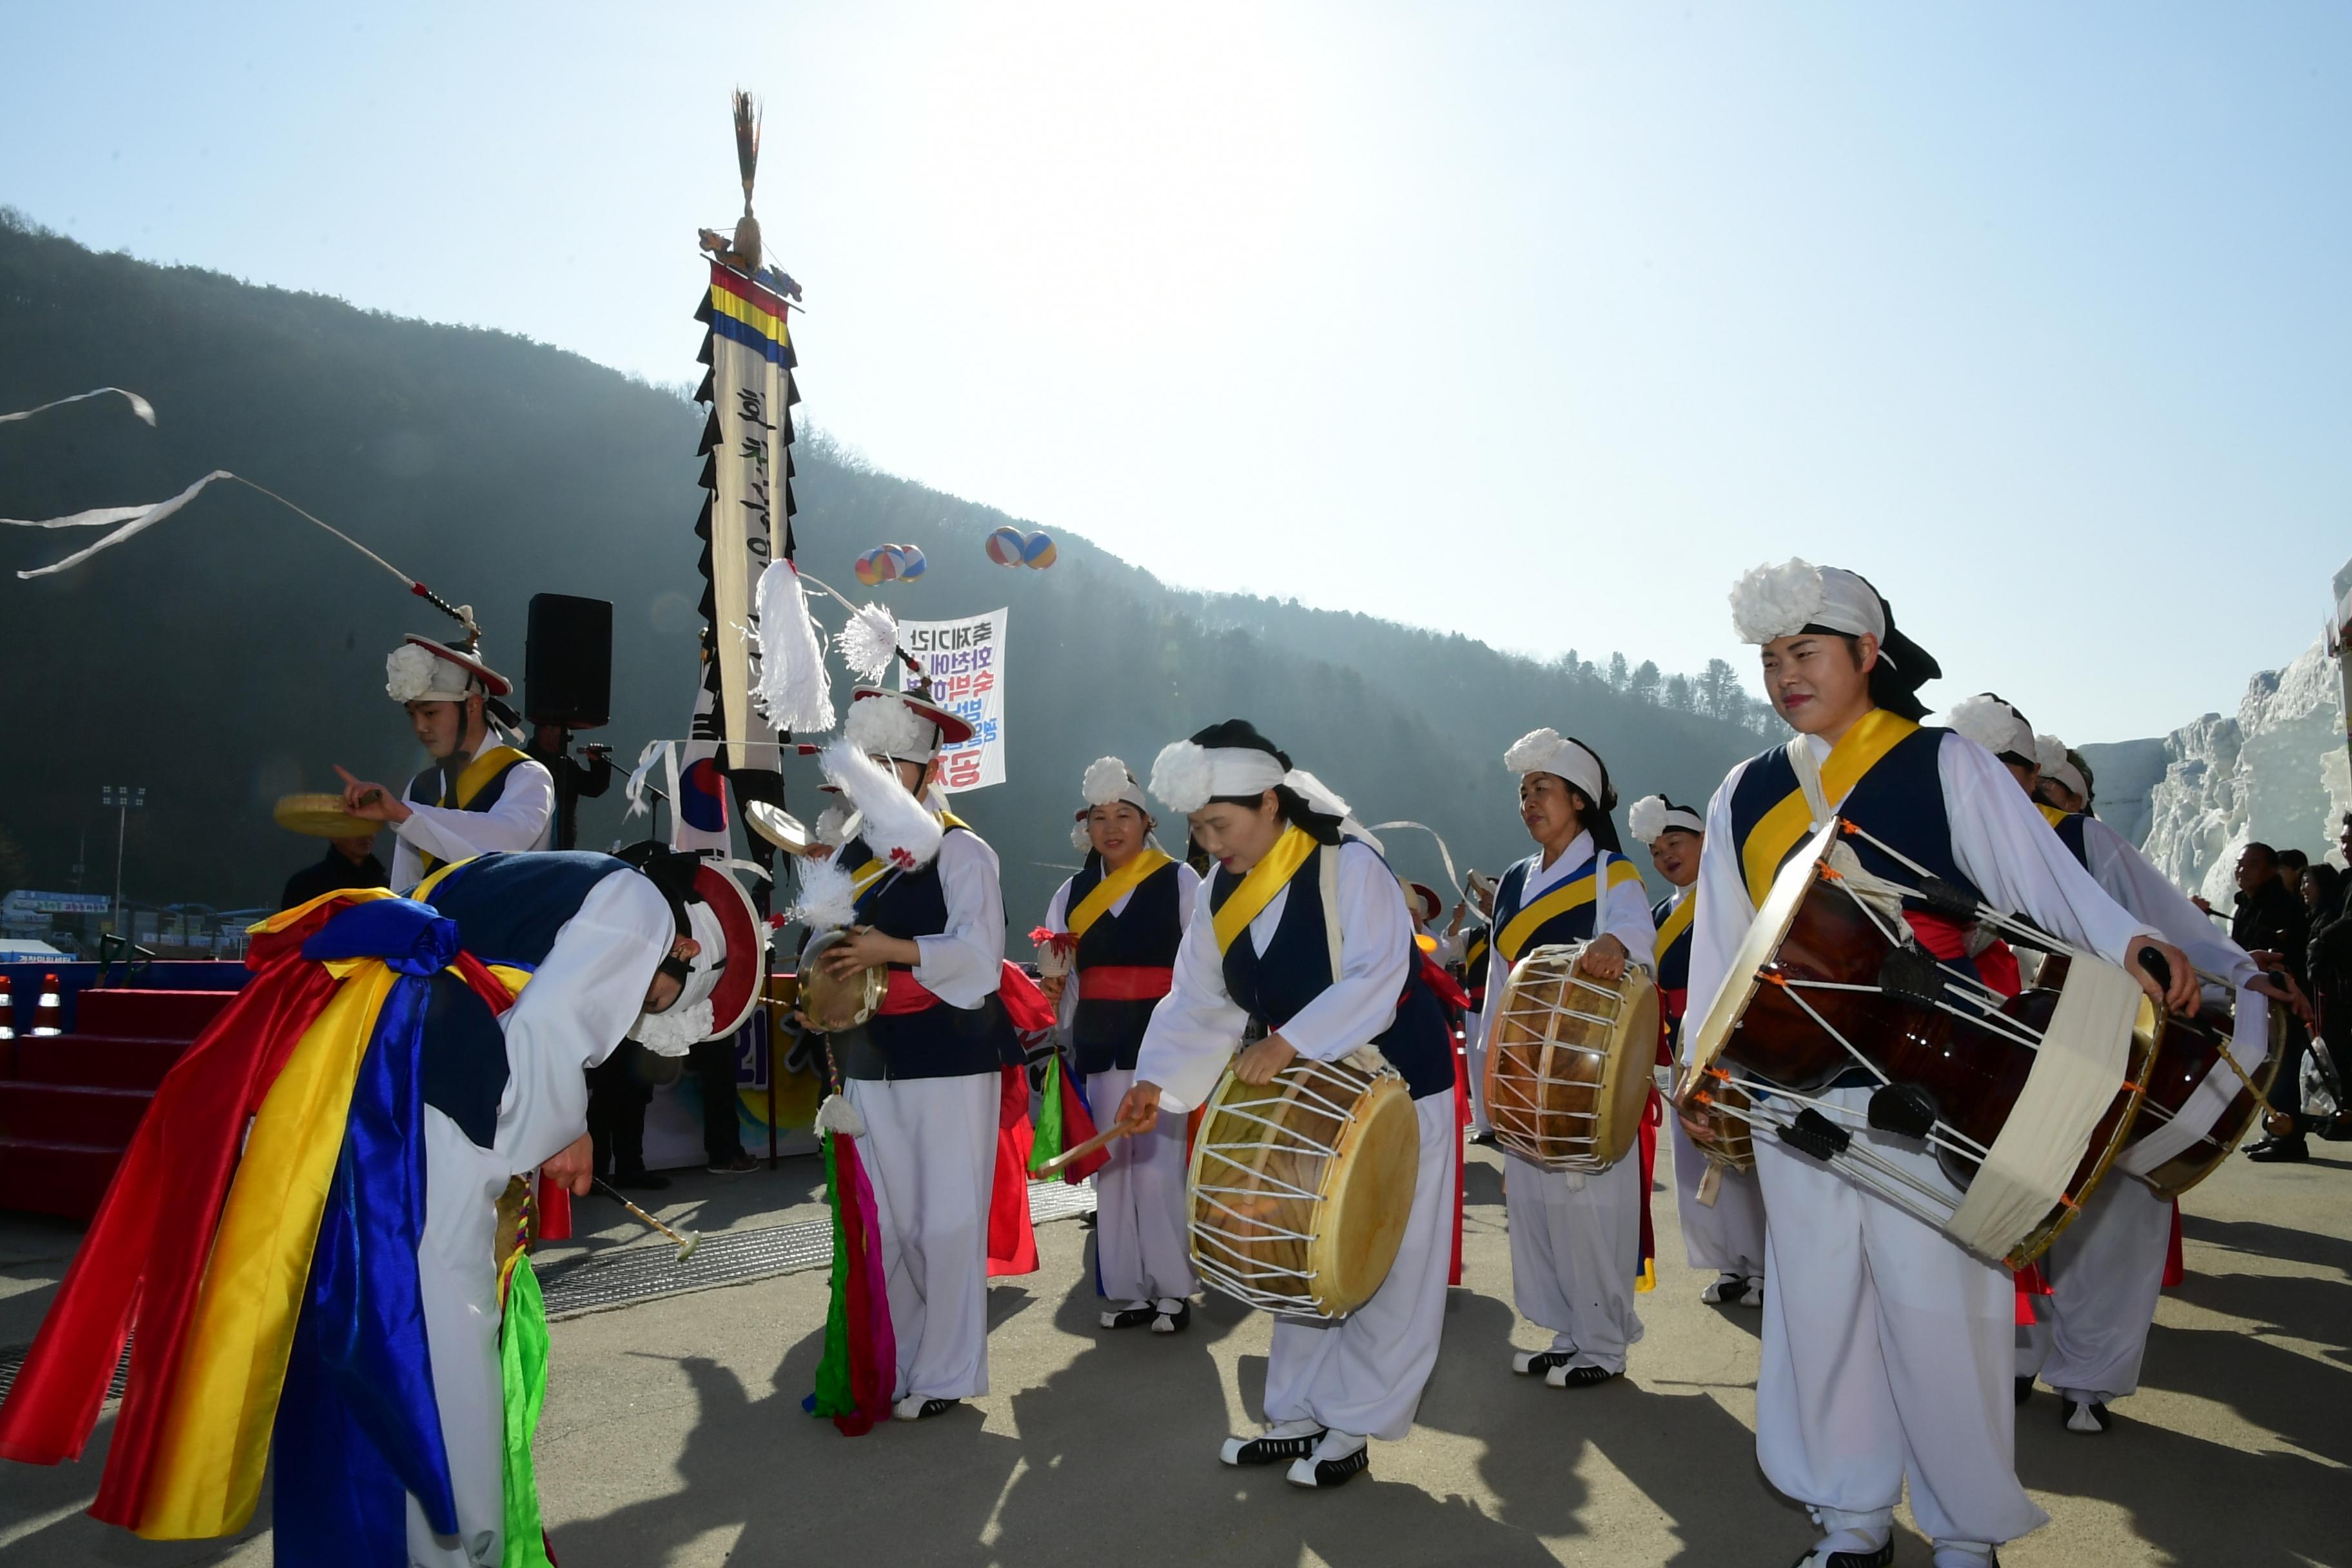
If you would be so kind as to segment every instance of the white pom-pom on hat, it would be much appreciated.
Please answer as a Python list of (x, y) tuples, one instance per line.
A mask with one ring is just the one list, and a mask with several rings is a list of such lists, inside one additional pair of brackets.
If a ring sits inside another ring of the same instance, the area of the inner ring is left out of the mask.
[(2029, 724), (2011, 705), (1992, 693), (1978, 693), (1957, 701), (1941, 719), (1942, 724), (2000, 757), (2010, 755), (2030, 760), (2036, 756), (2036, 741)]
[(1141, 791), (1123, 761), (1114, 756), (1103, 756), (1089, 764), (1083, 776), (1081, 788), (1082, 797), (1088, 806), (1107, 805), (1124, 800), (1140, 806), (1144, 804)]
[(629, 1035), (647, 1050), (658, 1056), (676, 1058), (687, 1056), (692, 1047), (709, 1038), (714, 1023), (712, 1003), (708, 996), (688, 1006), (673, 1006), (662, 1012), (641, 1014)]
[(1507, 750), (1504, 759), (1506, 767), (1514, 773), (1548, 773), (1565, 779), (1599, 805), (1606, 796), (1605, 771), (1596, 754), (1575, 740), (1562, 736), (1559, 731), (1547, 726), (1526, 734)]
[(845, 724), (843, 732), (857, 750), (870, 756), (878, 755), (913, 762), (929, 762), (937, 752), (937, 729), (895, 693), (885, 693), (854, 701)]
[(1074, 823), (1070, 836), (1072, 847), (1082, 852), (1091, 849), (1091, 840), (1088, 826), (1088, 818), (1087, 814), (1082, 813)]
[(837, 847), (846, 842), (849, 837), (850, 814), (836, 804), (825, 806), (816, 819), (812, 831), (818, 843)]
[(386, 658), (387, 693), (394, 701), (404, 703), (424, 699), (434, 689), (436, 676), (441, 670), (453, 668), (415, 644), (404, 643), (390, 654)]
[(2063, 742), (2054, 735), (2043, 733), (2034, 736), (2034, 754), (2038, 773), (2044, 775), (2052, 775), (2067, 763), (2067, 749)]
[(1736, 633), (1743, 641), (1759, 646), (1802, 631), (1808, 626), (1822, 626), (1847, 635), (1886, 637), (1886, 613), (1875, 591), (1861, 576), (1840, 568), (1822, 567), (1794, 557), (1780, 564), (1760, 564), (1742, 575), (1727, 595)]
[(1208, 750), (1186, 739), (1171, 742), (1160, 750), (1151, 770), (1150, 793), (1173, 811), (1187, 816), (1204, 805), (1213, 794), (1213, 769)]
[(1647, 844), (1654, 843), (1665, 831), (1667, 819), (1667, 802), (1663, 795), (1653, 795), (1637, 799), (1628, 809), (1627, 822), (1631, 837), (1637, 842)]

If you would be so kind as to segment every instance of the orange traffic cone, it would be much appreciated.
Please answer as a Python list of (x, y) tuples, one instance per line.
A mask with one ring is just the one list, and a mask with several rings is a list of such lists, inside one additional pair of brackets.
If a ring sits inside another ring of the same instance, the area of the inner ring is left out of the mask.
[(14, 1023), (12, 981), (7, 977), (0, 976), (0, 1041), (10, 1040), (16, 1037)]
[(36, 1009), (31, 1034), (37, 1037), (62, 1034), (62, 1012), (58, 978), (53, 973), (44, 975), (43, 985)]

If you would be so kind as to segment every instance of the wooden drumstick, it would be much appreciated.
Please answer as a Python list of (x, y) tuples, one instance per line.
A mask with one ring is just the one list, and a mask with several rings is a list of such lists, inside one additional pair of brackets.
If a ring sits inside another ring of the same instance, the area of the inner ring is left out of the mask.
[(699, 1235), (696, 1232), (680, 1233), (630, 1201), (603, 1178), (594, 1178), (594, 1184), (621, 1204), (632, 1215), (676, 1243), (679, 1248), (677, 1262), (683, 1265), (698, 1246)]
[(1043, 1177), (1053, 1176), (1066, 1167), (1102, 1149), (1120, 1138), (1129, 1136), (1139, 1130), (1139, 1123), (1118, 1122), (1093, 1137), (1049, 1160), (1038, 1167), (1038, 1176)]

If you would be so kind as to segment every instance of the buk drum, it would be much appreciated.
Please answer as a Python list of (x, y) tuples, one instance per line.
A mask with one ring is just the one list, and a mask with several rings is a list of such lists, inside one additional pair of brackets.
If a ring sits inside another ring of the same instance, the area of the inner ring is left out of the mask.
[(1419, 1161), (1419, 1121), (1402, 1077), (1375, 1056), (1362, 1053), (1337, 1063), (1297, 1058), (1265, 1086), (1245, 1085), (1229, 1072), (1205, 1106), (1191, 1159), (1188, 1226), (1192, 1262), (1202, 1279), (1247, 1304), (1279, 1312), (1336, 1319), (1360, 1307), (1377, 1291), (1393, 1263), (1410, 1215)]
[(1606, 982), (1578, 973), (1575, 966), (1588, 942), (1535, 947), (1511, 966), (1486, 1050), (1484, 1091), (1489, 1121), (1498, 1144), (1549, 1169), (1591, 1173), (1608, 1169), (1635, 1145), (1651, 1090), (1659, 1036), (1657, 993), (1649, 973), (1630, 963), (1617, 982)]
[(814, 1029), (826, 1034), (841, 1033), (866, 1023), (878, 1009), (887, 987), (887, 966), (872, 966), (837, 977), (827, 973), (820, 959), (848, 936), (845, 929), (823, 932), (810, 942), (799, 958), (797, 1005)]
[[(2143, 1095), (2160, 1017), (2131, 975), (2092, 954), (2069, 951), (2063, 983), (2005, 997), (1958, 963), (1937, 960), (1922, 946), (1903, 914), (1906, 902), (1989, 928), (2014, 942), (2054, 948), (2046, 934), (1960, 895), (1853, 824), (1832, 818), (1783, 864), (1706, 1016), (1690, 1035), (1688, 1062), (1675, 1092), (1683, 1106), (1746, 1118), (1757, 1136), (1773, 1135), (1986, 1257), (2019, 1267), (2037, 1257), (2074, 1215), (2123, 1148)], [(1944, 1184), (1882, 1155), (1856, 1133), (1867, 1129), (1917, 1142), (1934, 1154)], [(1878, 875), (1862, 866), (1846, 838), (1860, 839), (1917, 879)], [(1858, 1085), (1872, 1089), (1866, 1112), (1850, 1109), (1828, 1091)], [(1724, 1089), (1737, 1083), (1752, 1100), (1737, 1110)]]

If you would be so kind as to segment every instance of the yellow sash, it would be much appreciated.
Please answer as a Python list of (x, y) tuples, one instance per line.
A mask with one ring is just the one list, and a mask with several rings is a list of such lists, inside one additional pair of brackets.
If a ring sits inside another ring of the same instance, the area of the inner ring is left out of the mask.
[[(1319, 847), (1314, 837), (1292, 825), (1248, 873), (1223, 906), (1214, 912), (1213, 930), (1220, 953), (1225, 952)], [(1333, 911), (1326, 910), (1326, 920), (1336, 918)]]
[[(1820, 769), (1823, 793), (1832, 808), (1843, 802), (1863, 777), (1897, 744), (1918, 729), (1917, 725), (1888, 710), (1874, 708), (1855, 722), (1832, 748)], [(1742, 871), (1752, 902), (1759, 908), (1783, 859), (1814, 825), (1801, 786), (1764, 813), (1741, 846)]]
[(2053, 828), (2057, 827), (2072, 814), (2061, 808), (2037, 802), (2037, 808)]
[(1664, 922), (1657, 928), (1654, 947), (1655, 953), (1662, 959), (1675, 942), (1687, 934), (1695, 915), (1696, 899), (1694, 895), (1683, 899), (1670, 910)]
[[(1496, 947), (1507, 963), (1514, 963), (1536, 931), (1554, 918), (1594, 901), (1594, 879), (1589, 870), (1549, 890), (1514, 916), (1496, 939)], [(1639, 874), (1630, 861), (1612, 856), (1609, 865), (1608, 879), (1610, 889), (1641, 881)]]
[[(455, 808), (464, 810), (492, 780), (516, 763), (529, 760), (527, 753), (510, 746), (501, 744), (489, 747), (472, 759), (457, 778), (453, 793)], [(444, 866), (438, 858), (428, 854), (420, 854), (421, 864), (429, 871)]]
[(1067, 912), (1067, 928), (1073, 936), (1083, 937), (1094, 922), (1108, 912), (1112, 906), (1162, 868), (1171, 863), (1171, 858), (1157, 848), (1148, 846), (1123, 868), (1106, 875), (1077, 906)]

